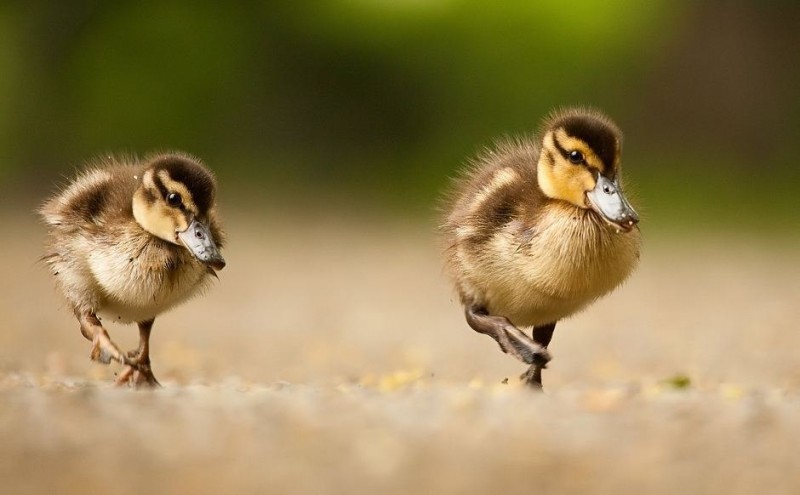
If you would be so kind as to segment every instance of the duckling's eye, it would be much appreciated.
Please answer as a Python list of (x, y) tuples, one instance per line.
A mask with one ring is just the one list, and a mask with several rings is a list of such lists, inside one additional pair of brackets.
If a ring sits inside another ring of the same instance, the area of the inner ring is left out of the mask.
[(182, 205), (182, 199), (180, 195), (176, 193), (169, 193), (166, 199), (168, 204), (173, 207), (178, 207)]
[(574, 164), (579, 164), (584, 163), (584, 158), (583, 154), (579, 151), (575, 150), (569, 152), (568, 157), (569, 161)]

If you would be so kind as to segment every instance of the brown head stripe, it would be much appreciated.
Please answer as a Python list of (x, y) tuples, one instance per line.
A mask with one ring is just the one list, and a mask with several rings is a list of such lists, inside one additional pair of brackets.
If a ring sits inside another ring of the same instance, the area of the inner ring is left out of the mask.
[[(187, 198), (193, 201), (201, 214), (206, 214), (213, 204), (214, 198), (214, 181), (210, 173), (200, 166), (180, 157), (169, 157), (159, 161), (156, 167), (156, 172), (163, 170), (167, 173), (170, 178), (185, 185), (193, 198)], [(164, 185), (158, 180), (157, 184)]]
[(595, 153), (602, 161), (609, 176), (613, 178), (616, 173), (616, 165), (615, 160), (617, 152), (617, 139), (612, 130), (598, 121), (574, 116), (570, 116), (560, 123), (568, 135), (579, 139), (585, 142)]

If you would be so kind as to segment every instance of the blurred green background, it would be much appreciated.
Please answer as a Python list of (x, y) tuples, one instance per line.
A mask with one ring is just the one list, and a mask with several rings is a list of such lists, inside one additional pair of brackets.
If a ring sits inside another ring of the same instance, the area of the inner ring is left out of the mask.
[(800, 176), (796, 149), (800, 141), (800, 6), (797, 2), (630, 0), (591, 1), (347, 0), (309, 2), (73, 1), (7, 1), (0, 4), (0, 188), (5, 203), (29, 211), (80, 164), (98, 153), (118, 150), (142, 154), (154, 149), (182, 149), (202, 157), (221, 177), (224, 213), (239, 205), (280, 215), (336, 206), (351, 212), (375, 212), (429, 218), (440, 190), (466, 159), (500, 135), (529, 133), (549, 110), (560, 105), (587, 104), (606, 110), (625, 131), (625, 174), (650, 231), (767, 230), (797, 235), (796, 200)]

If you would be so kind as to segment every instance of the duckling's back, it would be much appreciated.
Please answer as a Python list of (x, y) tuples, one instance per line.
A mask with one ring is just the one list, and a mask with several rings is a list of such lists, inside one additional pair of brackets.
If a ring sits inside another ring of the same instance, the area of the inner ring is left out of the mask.
[(40, 208), (39, 212), (46, 224), (55, 230), (73, 231), (102, 225), (112, 219), (121, 220), (127, 219), (133, 220), (131, 200), (137, 185), (137, 179), (142, 167), (125, 162), (118, 162), (109, 157), (83, 171), (61, 191), (50, 199)]

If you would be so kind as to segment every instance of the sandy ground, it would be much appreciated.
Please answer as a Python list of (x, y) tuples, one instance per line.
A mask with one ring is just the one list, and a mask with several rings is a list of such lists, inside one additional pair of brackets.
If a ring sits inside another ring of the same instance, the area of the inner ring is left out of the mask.
[[(156, 320), (153, 337), (153, 368), (165, 387), (152, 393), (110, 387), (117, 366), (105, 367), (88, 361), (89, 346), (36, 259), (43, 234), (31, 218), (2, 218), (6, 233), (3, 243), (0, 355), (0, 493), (344, 493), (800, 493), (800, 300), (800, 243), (761, 241), (746, 236), (700, 239), (648, 238), (642, 265), (627, 285), (583, 314), (560, 324), (551, 347), (555, 358), (545, 376), (546, 394), (534, 394), (516, 384), (523, 367), (501, 353), (489, 338), (469, 331), (441, 271), (434, 240), (422, 226), (336, 220), (231, 222), (227, 267), (211, 292)], [(135, 326), (110, 326), (112, 337), (125, 348), (136, 346)]]

